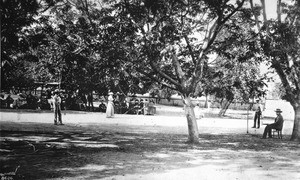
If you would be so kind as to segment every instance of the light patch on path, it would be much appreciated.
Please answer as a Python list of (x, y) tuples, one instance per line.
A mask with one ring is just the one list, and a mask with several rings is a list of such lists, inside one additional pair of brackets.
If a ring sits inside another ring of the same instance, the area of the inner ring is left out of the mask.
[(79, 143), (77, 144), (73, 144), (77, 147), (82, 147), (97, 148), (119, 148), (119, 146), (112, 144), (95, 144), (83, 143)]
[(145, 156), (145, 157), (150, 158), (168, 158), (171, 156), (167, 154), (157, 153), (158, 154), (146, 155)]
[[(137, 174), (130, 174), (111, 176), (102, 179), (109, 180), (161, 180), (161, 179), (168, 180), (180, 180), (184, 179), (195, 180), (213, 180), (218, 179), (251, 180), (255, 179), (266, 180), (272, 179), (273, 180), (289, 179), (300, 179), (300, 173), (296, 171), (290, 171), (287, 166), (285, 159), (268, 151), (263, 151), (258, 154), (255, 152), (246, 150), (238, 151), (233, 151), (225, 149), (220, 149), (216, 150), (192, 150), (185, 152), (147, 155), (147, 157), (168, 158), (185, 158), (191, 166), (186, 168), (182, 168), (153, 173), (143, 174), (135, 173)], [(300, 168), (300, 163), (296, 163), (291, 166)], [(195, 159), (189, 161), (188, 159)], [(281, 163), (277, 163), (278, 160)]]
[(96, 142), (92, 142), (90, 143), (86, 141), (77, 141), (75, 142), (48, 142), (47, 144), (56, 146), (58, 148), (67, 148), (71, 146), (80, 147), (97, 148), (118, 148), (120, 147), (114, 144), (105, 144), (97, 142), (96, 144)]
[(0, 137), (0, 141), (6, 141), (4, 140), (14, 141), (31, 141), (40, 142), (54, 140), (59, 139), (54, 137), (49, 137), (33, 136), (24, 136), (20, 137)]

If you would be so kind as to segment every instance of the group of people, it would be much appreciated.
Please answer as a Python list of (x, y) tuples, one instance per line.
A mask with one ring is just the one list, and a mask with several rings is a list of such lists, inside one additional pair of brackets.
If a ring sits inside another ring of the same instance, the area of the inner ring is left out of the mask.
[[(106, 112), (106, 118), (110, 118), (114, 117), (116, 104), (119, 108), (124, 106), (125, 112), (121, 112), (125, 114), (127, 113), (132, 114), (150, 114), (148, 107), (153, 105), (155, 103), (152, 101), (148, 102), (147, 99), (145, 101), (136, 99), (130, 99), (132, 100), (126, 98), (123, 103), (120, 104), (119, 102), (114, 100), (113, 93), (109, 91), (107, 101), (107, 106), (102, 102), (99, 107), (101, 112)], [(60, 90), (56, 89), (52, 94), (51, 99), (49, 98), (48, 100), (54, 113), (54, 125), (63, 125), (61, 112), (62, 108), (62, 99), (63, 95)], [(267, 136), (272, 139), (272, 129), (281, 130), (284, 122), (283, 117), (281, 114), (283, 112), (279, 109), (275, 110), (277, 116), (274, 123), (268, 124), (266, 126), (262, 137), (264, 140)], [(262, 108), (258, 99), (254, 107), (255, 111), (254, 118), (254, 124), (252, 128), (260, 128), (261, 123), (260, 121), (262, 114)], [(3, 95), (1, 95), (1, 105), (8, 106), (9, 109), (11, 103), (13, 103), (13, 100), (9, 94), (5, 100)], [(120, 111), (120, 109), (117, 110)]]
[[(272, 129), (278, 130), (282, 130), (284, 119), (283, 121), (283, 116), (281, 115), (282, 111), (281, 109), (276, 109), (275, 111), (277, 116), (276, 117), (274, 123), (268, 124), (267, 123), (263, 133), (262, 139), (266, 139), (268, 134), (269, 139), (270, 138), (272, 138)], [(255, 109), (254, 120), (254, 124), (252, 128), (260, 128), (260, 121), (262, 114), (262, 108), (259, 102), (259, 100), (257, 100), (254, 109)]]
[(16, 109), (20, 108), (37, 109), (38, 109), (39, 105), (39, 97), (38, 99), (35, 95), (34, 97), (30, 91), (29, 94), (25, 94), (19, 93), (15, 95), (14, 96), (13, 94), (14, 98), (12, 98), (12, 94), (7, 94), (6, 99), (4, 94), (1, 94), (0, 98), (1, 104), (1, 108), (16, 108)]
[(145, 101), (142, 99), (131, 99), (128, 97), (124, 99), (124, 100), (120, 102), (117, 98), (117, 100), (114, 99), (113, 94), (114, 93), (110, 92), (108, 97), (107, 108), (102, 101), (100, 105), (99, 104), (100, 111), (104, 112), (104, 108), (106, 108), (105, 113), (106, 111), (106, 116), (109, 118), (113, 117), (115, 112), (123, 114), (152, 114), (154, 113), (150, 112), (151, 107), (153, 107), (154, 103), (153, 99), (148, 102), (148, 101), (146, 98)]
[(12, 107), (14, 100), (11, 96), (10, 93), (5, 99), (5, 97), (2, 93), (0, 97), (1, 108), (12, 108)]
[[(57, 125), (63, 125), (62, 120), (61, 110), (62, 108), (62, 96), (63, 98), (62, 92), (57, 89), (53, 92), (53, 94), (49, 100), (49, 102), (51, 105), (51, 109), (53, 109), (54, 113), (54, 124)], [(107, 100), (107, 104), (106, 106), (103, 102), (103, 100), (99, 106), (100, 110), (100, 111), (104, 112), (105, 109), (106, 116), (107, 118), (111, 118), (114, 117), (115, 111), (115, 103), (117, 102), (119, 102), (114, 100), (113, 93), (109, 91)], [(123, 114), (127, 114), (126, 113), (133, 110), (135, 112), (133, 113), (140, 114), (138, 113), (144, 114), (144, 108), (146, 103), (146, 105), (150, 105), (149, 104), (147, 101), (144, 103), (142, 99), (139, 101), (136, 99), (134, 104), (132, 100), (127, 103), (126, 99), (125, 101), (124, 99), (124, 104), (125, 104), (127, 111)], [(153, 103), (153, 101), (150, 101), (150, 103)]]

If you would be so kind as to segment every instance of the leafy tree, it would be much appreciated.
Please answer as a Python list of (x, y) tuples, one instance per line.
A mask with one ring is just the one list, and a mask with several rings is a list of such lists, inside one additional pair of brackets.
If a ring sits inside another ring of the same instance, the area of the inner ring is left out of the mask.
[[(129, 32), (121, 26), (110, 26), (116, 20), (110, 17), (114, 10), (110, 8), (109, 4), (103, 4), (99, 1), (87, 1), (76, 0), (72, 1), (61, 1), (51, 8), (49, 13), (39, 15), (36, 23), (34, 27), (27, 29), (32, 39), (39, 36), (42, 37), (44, 44), (38, 46), (32, 47), (31, 52), (38, 60), (33, 69), (37, 72), (44, 70), (40, 77), (36, 74), (36, 79), (47, 80), (53, 80), (61, 82), (63, 88), (71, 92), (78, 90), (84, 94), (90, 94), (95, 91), (102, 95), (106, 95), (108, 91), (120, 92), (126, 95), (128, 92), (135, 93), (144, 93), (150, 87), (151, 83), (148, 78), (139, 76), (124, 59), (126, 56), (126, 50), (118, 47), (122, 40), (121, 36), (125, 37)], [(142, 86), (138, 85), (143, 82)], [(123, 30), (119, 31), (120, 27)]]
[(236, 1), (236, 5), (228, 1), (195, 1), (191, 0), (185, 1), (174, 1), (176, 0), (164, 1), (159, 0), (149, 1), (122, 0), (115, 4), (115, 12), (113, 17), (118, 20), (113, 26), (121, 26), (123, 31), (129, 31), (127, 37), (121, 38), (125, 41), (119, 47), (125, 48), (128, 53), (126, 57), (127, 63), (135, 64), (135, 70), (141, 74), (159, 83), (164, 87), (175, 90), (181, 95), (185, 106), (185, 111), (188, 124), (189, 138), (189, 142), (198, 143), (198, 128), (191, 100), (191, 97), (196, 95), (204, 91), (203, 84), (206, 64), (208, 59), (207, 55), (211, 50), (218, 35), (223, 28), (225, 23), (243, 6), (244, 1)]
[[(256, 25), (260, 35), (259, 38), (261, 46), (265, 59), (269, 63), (270, 67), (275, 69), (281, 81), (284, 88), (285, 94), (283, 98), (290, 102), (295, 112), (293, 132), (292, 133), (291, 140), (300, 141), (300, 65), (299, 61), (300, 33), (300, 6), (299, 1), (291, 1), (290, 4), (284, 3), (280, 0), (277, 1), (277, 18), (273, 19), (268, 19), (266, 13), (266, 8), (264, 0), (261, 1), (261, 6), (255, 6), (251, 0), (250, 3), (255, 16)], [(259, 20), (260, 14), (260, 8), (262, 11), (262, 25)]]
[(259, 65), (262, 60), (258, 54), (259, 52), (259, 45), (256, 40), (256, 34), (252, 29), (253, 21), (249, 20), (249, 12), (246, 8), (245, 11), (235, 14), (225, 25), (225, 26), (221, 32), (223, 34), (216, 39), (214, 51), (218, 56), (208, 67), (212, 67), (212, 72), (209, 73), (211, 77), (207, 78), (210, 80), (207, 86), (209, 91), (221, 99), (221, 109), (218, 116), (223, 116), (231, 103), (236, 99), (238, 99), (244, 102), (248, 102), (250, 98), (263, 96), (265, 92), (264, 92), (263, 88), (265, 84), (263, 81), (266, 77), (260, 75)]
[(265, 84), (264, 82), (265, 76), (261, 76), (258, 68), (257, 63), (254, 59), (244, 62), (240, 62), (236, 59), (219, 61), (214, 62), (215, 66), (214, 67), (214, 73), (212, 73), (210, 80), (209, 90), (210, 94), (214, 94), (216, 98), (221, 99), (221, 109), (218, 116), (224, 116), (227, 110), (230, 105), (234, 100), (238, 100), (247, 103), (250, 98), (264, 96), (265, 92), (263, 88)]
[(30, 25), (34, 21), (33, 16), (37, 13), (38, 5), (36, 1), (11, 1), (3, 0), (1, 4), (1, 83), (2, 89), (9, 89), (13, 86), (25, 86), (26, 78), (22, 77), (23, 72), (25, 69), (24, 65), (20, 62), (18, 58), (24, 54), (28, 49), (28, 45), (22, 32), (22, 27)]
[(38, 1), (33, 0), (2, 0), (1, 7), (1, 83), (2, 89), (9, 89), (14, 86), (20, 87), (24, 87), (33, 85), (34, 80), (30, 74), (31, 70), (30, 68), (31, 62), (36, 61), (36, 58), (28, 53), (30, 50), (31, 42), (28, 40), (27, 35), (26, 27), (32, 25), (35, 21), (35, 16), (40, 12), (46, 11), (50, 7), (56, 2), (51, 0), (36, 2)]

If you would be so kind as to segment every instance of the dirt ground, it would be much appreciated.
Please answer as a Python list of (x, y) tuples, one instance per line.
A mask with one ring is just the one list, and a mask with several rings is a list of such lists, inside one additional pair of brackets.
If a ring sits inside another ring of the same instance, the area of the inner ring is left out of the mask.
[[(212, 116), (206, 116), (198, 120), (200, 144), (196, 145), (187, 144), (187, 124), (181, 108), (160, 106), (158, 110), (158, 114), (153, 116), (133, 115), (117, 115), (113, 118), (105, 119), (105, 114), (99, 113), (72, 112), (68, 111), (63, 116), (64, 126), (53, 126), (53, 114), (48, 111), (1, 111), (0, 130), (1, 134), (0, 141), (0, 169), (1, 179), (107, 179), (111, 180), (128, 179), (152, 179), (236, 179), (300, 179), (300, 143), (289, 141), (292, 128), (292, 121), (286, 120), (284, 126), (283, 139), (260, 139), (264, 126), (259, 129), (252, 129), (252, 116), (247, 117), (244, 112), (230, 111), (227, 117), (219, 118)], [(262, 119), (265, 123), (270, 120)]]

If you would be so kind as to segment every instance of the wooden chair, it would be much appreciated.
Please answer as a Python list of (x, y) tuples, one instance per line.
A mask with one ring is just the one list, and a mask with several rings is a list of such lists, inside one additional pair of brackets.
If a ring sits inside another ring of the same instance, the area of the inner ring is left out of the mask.
[(278, 130), (279, 129), (272, 129), (272, 134), (273, 138), (276, 132), (277, 132), (279, 140), (280, 139), (282, 139), (282, 129)]
[(278, 138), (281, 139), (282, 139), (282, 133), (283, 125), (283, 121), (281, 125), (278, 129), (272, 129), (272, 134), (273, 138), (275, 134), (277, 131)]

